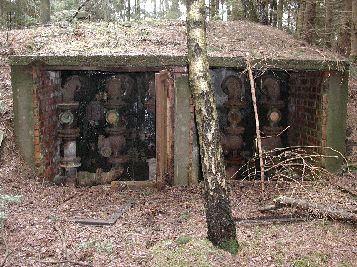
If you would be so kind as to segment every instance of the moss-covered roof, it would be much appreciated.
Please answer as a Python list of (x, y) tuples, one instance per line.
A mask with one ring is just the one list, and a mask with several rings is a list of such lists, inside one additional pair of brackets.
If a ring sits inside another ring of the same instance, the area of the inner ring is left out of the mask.
[[(86, 65), (91, 66), (96, 65), (105, 66), (130, 65), (136, 66), (145, 65), (149, 66), (170, 65), (185, 65), (187, 52), (186, 43), (186, 28), (184, 22), (174, 21), (155, 21), (151, 22), (111, 23), (85, 23), (58, 25), (21, 30), (15, 30), (9, 33), (13, 41), (25, 44), (15, 52), (16, 56), (12, 58), (12, 64), (28, 64), (34, 61), (41, 61), (50, 65)], [(211, 66), (222, 66), (239, 67), (244, 65), (244, 58), (249, 57), (255, 60), (259, 66), (274, 67), (288, 69), (337, 69), (341, 64), (342, 58), (332, 52), (322, 51), (315, 47), (308, 46), (305, 42), (297, 40), (287, 33), (271, 27), (245, 21), (226, 22), (217, 21), (208, 23), (208, 50)]]

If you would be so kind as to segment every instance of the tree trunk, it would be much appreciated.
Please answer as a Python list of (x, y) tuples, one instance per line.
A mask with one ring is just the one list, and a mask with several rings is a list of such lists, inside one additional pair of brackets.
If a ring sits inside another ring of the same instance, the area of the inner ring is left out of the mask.
[(46, 24), (46, 23), (50, 22), (50, 0), (41, 0), (40, 3), (40, 16), (41, 22), (42, 24)]
[(351, 50), (350, 57), (352, 61), (352, 62), (357, 63), (357, 0), (353, 0), (352, 7), (352, 18), (351, 37)]
[(284, 4), (284, 0), (279, 0), (279, 2), (277, 8), (277, 25), (279, 29), (282, 29), (283, 21), (283, 16)]
[(350, 43), (351, 45), (351, 22), (352, 4), (352, 0), (344, 0), (343, 3), (343, 10), (341, 16), (341, 22), (335, 49), (340, 53), (346, 56), (350, 55), (351, 48)]
[(270, 3), (270, 9), (269, 16), (270, 14), (269, 24), (275, 27), (277, 27), (277, 0), (271, 0)]
[(127, 21), (130, 21), (131, 17), (131, 6), (130, 1), (131, 0), (127, 1), (127, 8), (126, 13)]
[(236, 230), (234, 221), (232, 216), (229, 195), (228, 186), (226, 182), (226, 175), (221, 146), (218, 119), (218, 114), (216, 108), (216, 102), (210, 79), (207, 51), (206, 34), (206, 20), (204, 0), (189, 0), (187, 7), (187, 28), (189, 79), (194, 101), (196, 122), (198, 131), (202, 170), (204, 178), (204, 199), (208, 232), (208, 239), (215, 245), (232, 252), (236, 253), (238, 248), (238, 243), (236, 240)]
[(241, 14), (240, 0), (232, 0), (231, 3), (231, 13), (230, 20), (237, 20), (241, 17), (240, 12)]
[(136, 0), (135, 3), (135, 18), (136, 20), (140, 20), (140, 0)]
[(304, 17), (306, 4), (305, 0), (300, 0), (299, 3), (298, 14), (296, 28), (297, 33), (300, 38), (303, 34), (304, 26)]
[(306, 5), (304, 17), (304, 22), (302, 34), (302, 38), (308, 42), (308, 43), (312, 43), (314, 38), (316, 17), (316, 10), (317, 4), (315, 0), (306, 0)]
[(259, 23), (260, 23), (264, 25), (268, 25), (269, 24), (268, 11), (268, 5), (267, 0), (259, 0), (257, 4), (258, 15), (258, 19)]
[(325, 44), (327, 47), (331, 47), (332, 37), (333, 39), (333, 30), (332, 26), (333, 16), (333, 6), (334, 0), (326, 0), (325, 3), (326, 10), (325, 23)]
[(217, 18), (219, 14), (219, 0), (210, 0), (210, 19), (213, 20)]

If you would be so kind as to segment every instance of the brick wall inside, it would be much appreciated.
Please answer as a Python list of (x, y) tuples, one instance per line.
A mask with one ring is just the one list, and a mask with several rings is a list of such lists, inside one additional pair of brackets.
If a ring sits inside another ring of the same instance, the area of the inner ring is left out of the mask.
[(323, 146), (324, 142), (323, 137), (326, 136), (325, 129), (325, 124), (323, 108), (323, 94), (322, 90), (323, 80), (323, 72), (300, 72), (296, 73), (291, 73), (289, 80), (289, 97), (288, 101), (289, 109), (289, 125), (290, 125), (288, 137), (289, 146), (300, 145)]
[(60, 85), (61, 86), (60, 72), (46, 71), (42, 71), (38, 73), (37, 82), (37, 87), (33, 95), (34, 119), (35, 123), (34, 136), (34, 154), (36, 167), (38, 168), (40, 174), (49, 179), (51, 179), (58, 173), (60, 157), (59, 149), (60, 141), (57, 134), (58, 126), (58, 118), (56, 108), (56, 106), (61, 97)]

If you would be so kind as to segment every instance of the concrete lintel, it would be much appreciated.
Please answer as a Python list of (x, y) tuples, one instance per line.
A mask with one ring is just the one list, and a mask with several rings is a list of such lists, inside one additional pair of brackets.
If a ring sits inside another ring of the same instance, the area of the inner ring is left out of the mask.
[[(157, 55), (89, 55), (67, 56), (21, 55), (17, 56), (11, 56), (10, 61), (11, 65), (27, 65), (35, 63), (33, 62), (39, 63), (48, 67), (53, 66), (67, 66), (72, 68), (77, 66), (81, 69), (89, 69), (105, 67), (159, 67), (182, 66), (187, 66), (187, 56)], [(339, 71), (347, 69), (349, 63), (346, 61), (320, 60), (307, 60), (285, 59), (262, 59), (258, 58), (251, 61), (254, 68), (259, 69), (295, 70), (339, 70)], [(246, 68), (246, 59), (243, 57), (225, 57), (209, 56), (209, 63), (210, 67), (219, 67), (242, 68)]]

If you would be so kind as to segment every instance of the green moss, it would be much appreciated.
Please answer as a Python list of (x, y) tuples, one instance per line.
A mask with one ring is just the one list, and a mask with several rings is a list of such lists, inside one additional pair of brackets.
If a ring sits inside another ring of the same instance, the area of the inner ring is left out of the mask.
[(221, 252), (215, 248), (212, 243), (205, 239), (195, 239), (184, 236), (176, 239), (175, 241), (169, 240), (162, 241), (155, 244), (151, 249), (152, 258), (150, 263), (148, 264), (149, 266), (164, 267), (181, 267), (192, 266), (209, 267), (213, 265), (210, 259), (209, 255), (217, 255)]
[(236, 255), (238, 253), (239, 249), (239, 244), (237, 240), (233, 239), (227, 241), (225, 241), (219, 244), (218, 247), (232, 254), (232, 255)]
[(186, 244), (192, 240), (192, 237), (188, 236), (184, 236), (186, 235), (178, 237), (175, 241), (178, 245), (182, 245)]

